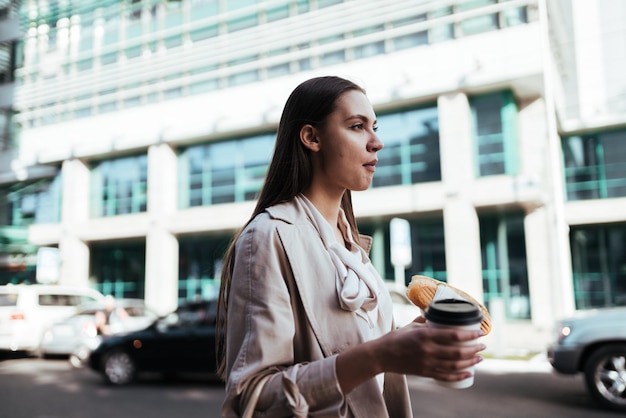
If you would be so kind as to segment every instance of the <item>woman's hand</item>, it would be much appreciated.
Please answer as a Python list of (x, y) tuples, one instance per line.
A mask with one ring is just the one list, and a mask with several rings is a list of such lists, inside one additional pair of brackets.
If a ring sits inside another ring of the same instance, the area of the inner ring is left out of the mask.
[(348, 393), (358, 385), (382, 372), (388, 372), (429, 377), (444, 381), (459, 381), (469, 377), (472, 373), (462, 370), (483, 361), (478, 353), (486, 348), (482, 343), (463, 345), (457, 344), (470, 342), (484, 335), (480, 330), (463, 330), (427, 327), (419, 316), (415, 321), (402, 328), (396, 329), (381, 337), (344, 351), (338, 355), (336, 365), (338, 379), (344, 393)]
[(478, 330), (460, 330), (428, 327), (417, 319), (412, 323), (404, 327), (391, 332), (372, 343), (379, 345), (376, 349), (384, 371), (429, 377), (446, 381), (457, 381), (469, 377), (469, 372), (461, 370), (479, 363), (483, 359), (477, 354), (486, 347), (481, 343), (466, 345), (457, 345), (478, 339), (483, 333)]

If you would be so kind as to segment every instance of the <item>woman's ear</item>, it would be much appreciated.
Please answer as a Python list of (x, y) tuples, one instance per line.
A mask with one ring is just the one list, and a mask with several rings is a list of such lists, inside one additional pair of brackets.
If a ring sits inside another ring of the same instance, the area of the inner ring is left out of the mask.
[(301, 128), (300, 133), (300, 139), (304, 146), (308, 149), (314, 152), (319, 151), (320, 147), (320, 143), (317, 130), (313, 125), (307, 124)]

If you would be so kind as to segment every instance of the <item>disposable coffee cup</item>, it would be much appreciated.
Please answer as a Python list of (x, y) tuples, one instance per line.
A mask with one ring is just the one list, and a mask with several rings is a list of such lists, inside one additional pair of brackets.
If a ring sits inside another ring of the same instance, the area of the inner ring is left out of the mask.
[[(480, 330), (483, 317), (482, 312), (477, 305), (468, 301), (456, 299), (444, 299), (431, 302), (425, 311), (425, 316), (428, 326), (436, 328), (451, 328), (467, 330)], [(474, 382), (474, 368), (473, 366), (463, 370), (471, 371), (472, 375), (464, 380), (453, 382), (435, 380), (438, 384), (446, 387), (459, 389), (471, 387)], [(456, 344), (459, 345), (473, 345), (477, 343), (477, 339)]]

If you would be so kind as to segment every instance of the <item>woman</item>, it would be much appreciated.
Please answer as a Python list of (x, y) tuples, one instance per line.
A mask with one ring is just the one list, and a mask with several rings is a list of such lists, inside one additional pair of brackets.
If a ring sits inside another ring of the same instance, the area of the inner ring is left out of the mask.
[(359, 235), (351, 202), (351, 191), (366, 190), (371, 184), (382, 143), (378, 137), (376, 116), (364, 90), (350, 81), (336, 77), (319, 77), (304, 82), (295, 89), (287, 100), (278, 128), (276, 145), (264, 185), (251, 218), (234, 240), (225, 257), (220, 293), (220, 310), (224, 335), (218, 352), (224, 352), (220, 370), (226, 382), (226, 396), (222, 412), (224, 417), (240, 417), (257, 387), (261, 392), (255, 407), (255, 417), (412, 417), (405, 374), (426, 376), (446, 381), (459, 381), (468, 376), (460, 370), (480, 362), (479, 352), (485, 348), (482, 344), (454, 348), (453, 343), (479, 338), (479, 331), (456, 331), (426, 328), (421, 318), (401, 329), (393, 330), (391, 296), (367, 256), (371, 239)]

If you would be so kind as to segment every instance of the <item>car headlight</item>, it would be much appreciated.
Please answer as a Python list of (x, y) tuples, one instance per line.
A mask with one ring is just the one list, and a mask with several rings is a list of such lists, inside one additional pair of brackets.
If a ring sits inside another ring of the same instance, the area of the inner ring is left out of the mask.
[(570, 335), (572, 331), (572, 328), (568, 325), (563, 324), (559, 327), (557, 336), (557, 340), (560, 342)]

